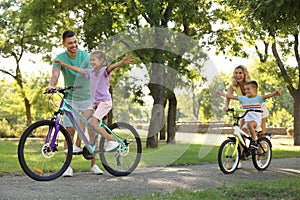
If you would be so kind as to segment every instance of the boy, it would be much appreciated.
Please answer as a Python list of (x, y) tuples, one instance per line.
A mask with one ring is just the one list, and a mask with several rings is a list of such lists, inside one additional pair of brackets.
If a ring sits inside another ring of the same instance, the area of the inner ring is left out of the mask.
[[(256, 81), (249, 81), (245, 83), (245, 91), (246, 95), (244, 96), (235, 96), (230, 94), (226, 94), (222, 92), (217, 92), (217, 96), (223, 96), (230, 99), (239, 100), (242, 104), (244, 109), (261, 109), (261, 105), (265, 99), (276, 96), (280, 96), (281, 95), (279, 91), (277, 91), (273, 93), (265, 95), (257, 95), (258, 85)], [(262, 116), (261, 113), (253, 112), (248, 112), (246, 116), (245, 117), (245, 124), (242, 129), (244, 131), (248, 134), (250, 130), (250, 132), (252, 140), (249, 147), (253, 148), (258, 149), (258, 145), (256, 141), (256, 128), (259, 128), (261, 125)]]

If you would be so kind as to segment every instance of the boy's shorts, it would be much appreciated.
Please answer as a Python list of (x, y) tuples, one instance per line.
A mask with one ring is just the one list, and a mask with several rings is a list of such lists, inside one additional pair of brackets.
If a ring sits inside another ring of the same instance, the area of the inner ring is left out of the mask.
[[(257, 127), (254, 129), (258, 130), (261, 126), (261, 119), (259, 122), (255, 120), (253, 120), (257, 123)], [(242, 128), (248, 129), (249, 130), (248, 126), (248, 122), (245, 122), (245, 123)]]
[(95, 110), (95, 111), (94, 112), (93, 117), (98, 118), (96, 119), (101, 120), (108, 114), (112, 107), (112, 101), (106, 101), (104, 102), (100, 102), (97, 107), (96, 110), (95, 109), (94, 106), (94, 104), (91, 104), (88, 108), (89, 110), (93, 110)]
[[(84, 113), (91, 104), (93, 102), (90, 99), (88, 100), (77, 101), (75, 100), (66, 99), (67, 103), (70, 104), (73, 109), (80, 114)], [(67, 116), (66, 117), (66, 113), (63, 118), (63, 123), (64, 127), (73, 127), (72, 123), (71, 122)], [(75, 114), (74, 117), (78, 122), (79, 118), (76, 118)]]

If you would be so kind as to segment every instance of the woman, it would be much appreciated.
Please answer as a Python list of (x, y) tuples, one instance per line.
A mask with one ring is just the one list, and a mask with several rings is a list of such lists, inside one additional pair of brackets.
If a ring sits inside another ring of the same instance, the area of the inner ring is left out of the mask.
[[(249, 73), (246, 67), (242, 65), (239, 65), (234, 69), (232, 78), (231, 79), (232, 81), (228, 89), (228, 94), (229, 94), (233, 95), (235, 92), (236, 96), (243, 96), (245, 95), (244, 84), (249, 81), (251, 80)], [(227, 98), (226, 99), (224, 111), (227, 111), (231, 99)]]
[[(242, 65), (238, 65), (234, 70), (232, 78), (232, 82), (228, 89), (228, 94), (234, 95), (232, 94), (235, 93), (237, 97), (238, 96), (244, 96), (245, 94), (244, 86), (245, 82), (247, 82), (251, 80), (249, 73), (246, 67)], [(261, 109), (263, 111), (262, 116), (261, 132), (258, 133), (261, 134), (265, 134), (266, 126), (266, 122), (267, 118), (269, 115), (269, 111), (268, 111), (265, 103), (263, 103)], [(227, 98), (225, 104), (225, 108), (223, 109), (227, 112), (230, 101), (231, 100)], [(244, 121), (242, 119), (241, 124), (242, 126), (244, 122)]]

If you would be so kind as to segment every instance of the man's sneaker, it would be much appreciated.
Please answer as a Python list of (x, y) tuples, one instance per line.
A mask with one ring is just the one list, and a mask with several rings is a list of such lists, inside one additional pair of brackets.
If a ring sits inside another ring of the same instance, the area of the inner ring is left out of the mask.
[(250, 144), (250, 148), (256, 149), (257, 150), (258, 149), (258, 145), (256, 141), (251, 141)]
[(103, 173), (103, 172), (97, 165), (93, 165), (92, 169), (91, 167), (91, 172), (93, 172), (93, 174), (100, 175), (104, 174)]
[(111, 151), (116, 150), (117, 147), (118, 149), (119, 143), (115, 141), (109, 141), (108, 140), (107, 145), (105, 149), (105, 151)]
[[(82, 152), (82, 149), (75, 144), (73, 144), (73, 154), (78, 154)], [(67, 153), (68, 153), (68, 149), (65, 149), (64, 152)]]
[(65, 177), (72, 177), (73, 175), (73, 169), (70, 167), (69, 166), (65, 172), (64, 172), (62, 176)]
[(73, 144), (73, 154), (77, 154), (83, 151), (82, 150), (82, 149), (75, 144)]

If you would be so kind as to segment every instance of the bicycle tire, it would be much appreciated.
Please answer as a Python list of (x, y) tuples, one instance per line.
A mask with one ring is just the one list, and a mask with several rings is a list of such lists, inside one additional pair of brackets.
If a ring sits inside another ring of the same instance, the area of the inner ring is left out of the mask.
[[(55, 150), (49, 150), (49, 145), (45, 143), (47, 137), (49, 137), (51, 142), (55, 127), (55, 122), (50, 120), (41, 120), (30, 125), (24, 132), (21, 137), (19, 141), (18, 150), (18, 157), (19, 163), (24, 172), (31, 178), (37, 181), (50, 181), (55, 179), (61, 176), (68, 167), (71, 162), (72, 158), (72, 141), (70, 136), (64, 127), (60, 125), (60, 128), (56, 140), (56, 146)], [(64, 151), (65, 145), (68, 151), (66, 155)], [(47, 132), (51, 132), (50, 136)]]
[(271, 162), (272, 158), (272, 147), (271, 143), (269, 139), (265, 137), (264, 137), (257, 139), (258, 146), (258, 150), (253, 153), (252, 156), (252, 160), (254, 165), (256, 169), (260, 171), (264, 170), (268, 168)]
[(221, 171), (225, 174), (230, 174), (234, 172), (237, 168), (239, 163), (240, 152), (240, 148), (238, 147), (235, 155), (232, 156), (232, 153), (233, 155), (236, 144), (236, 143), (235, 139), (227, 139), (220, 145), (218, 153), (218, 164)]
[(100, 152), (100, 160), (104, 168), (111, 174), (115, 176), (126, 176), (133, 172), (139, 164), (141, 157), (142, 151), (142, 147), (141, 140), (136, 130), (130, 125), (124, 122), (120, 122), (110, 125), (109, 127), (118, 137), (122, 139), (122, 141), (127, 142), (128, 146), (127, 150), (123, 151), (119, 150), (112, 152), (107, 152), (103, 149), (106, 145), (107, 140), (103, 137), (101, 137), (100, 142), (99, 148)]

